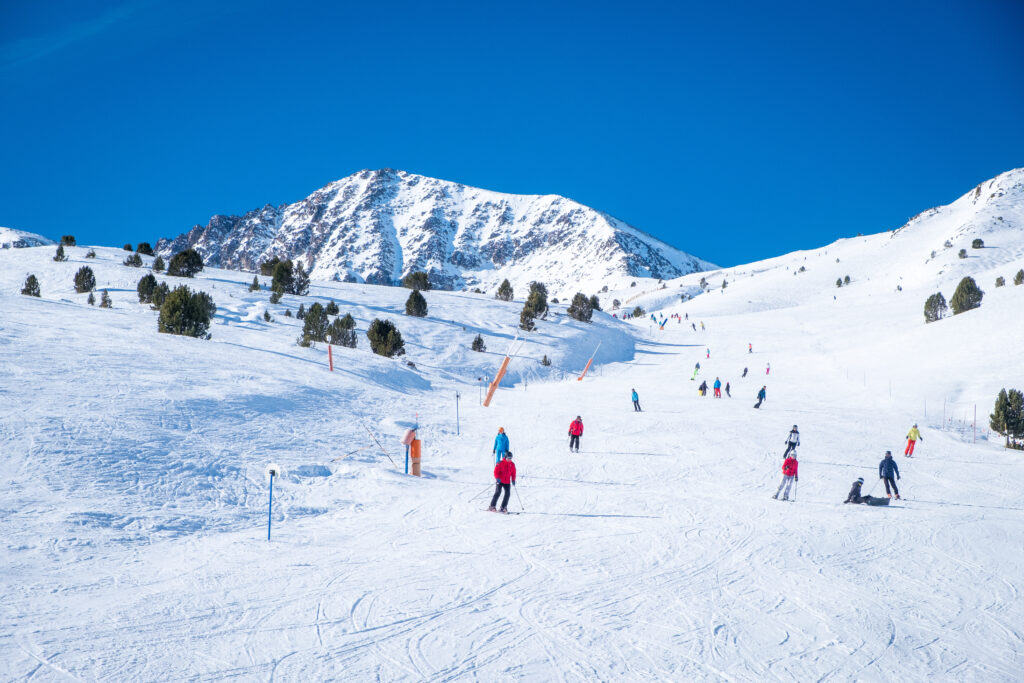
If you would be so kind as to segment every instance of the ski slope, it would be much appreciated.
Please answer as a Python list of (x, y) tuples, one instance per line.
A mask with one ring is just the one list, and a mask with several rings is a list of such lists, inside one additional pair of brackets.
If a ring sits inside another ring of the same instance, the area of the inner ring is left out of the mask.
[[(503, 303), (481, 295), (427, 292), (430, 316), (416, 321), (401, 314), (407, 290), (340, 283), (316, 283), (309, 296), (268, 305), (266, 292), (248, 293), (251, 275), (209, 269), (188, 284), (213, 294), (219, 308), (208, 342), (156, 334), (156, 313), (136, 302), (133, 285), (147, 270), (123, 267), (121, 250), (69, 248), (69, 263), (52, 263), (52, 247), (0, 251), (0, 507), (4, 512), (0, 616), (0, 678), (7, 680), (603, 680), (1020, 680), (1024, 664), (1024, 457), (984, 430), (997, 391), (1004, 386), (1023, 388), (1024, 286), (991, 287), (995, 273), (1011, 277), (1024, 263), (1020, 250), (983, 262), (926, 265), (897, 292), (894, 269), (911, 249), (886, 249), (898, 237), (887, 233), (732, 269), (729, 286), (681, 303), (663, 294), (657, 315), (677, 313), (705, 323), (704, 333), (672, 320), (662, 330), (600, 314), (587, 326), (557, 312), (531, 335), (490, 408), (480, 407), (478, 377), (493, 373), (514, 334), (521, 302)], [(282, 310), (332, 298), (358, 321), (359, 349), (334, 349), (335, 373), (327, 371), (325, 349), (295, 346), (300, 324)], [(925, 296), (940, 288), (951, 297), (949, 268), (972, 266), (986, 294), (982, 308), (925, 326), (921, 312)], [(499, 425), (508, 432), (519, 475), (509, 517), (484, 512), (493, 486), (491, 444)], [(904, 498), (885, 509), (841, 504), (857, 476), (878, 496), (877, 466), (886, 448), (897, 454)], [(367, 351), (365, 326), (378, 315), (393, 319), (406, 338), (408, 357), (384, 360)], [(801, 428), (800, 480), (795, 503), (775, 502), (785, 437), (793, 423)], [(401, 468), (399, 435), (418, 420), (424, 445), (423, 478), (406, 477), (373, 443), (369, 428)], [(69, 283), (80, 265), (90, 264), (115, 301), (111, 311), (90, 307)], [(267, 462), (286, 469), (275, 489), (273, 538), (267, 542)], [(695, 386), (718, 376), (731, 383), (732, 398), (700, 398)], [(581, 454), (567, 452), (567, 426), (579, 414), (585, 423)], [(913, 459), (902, 457), (903, 435), (917, 421), (924, 437)], [(42, 282), (41, 299), (17, 294), (30, 271)], [(850, 271), (853, 285), (837, 289), (826, 263)], [(597, 365), (583, 382), (574, 378), (599, 341)], [(963, 412), (976, 403), (981, 430), (964, 429)], [(487, 354), (467, 351), (477, 332), (487, 341)], [(759, 412), (751, 407), (762, 384), (769, 397)], [(637, 389), (644, 412), (632, 412), (630, 389)], [(700, 275), (666, 284), (693, 288)]]

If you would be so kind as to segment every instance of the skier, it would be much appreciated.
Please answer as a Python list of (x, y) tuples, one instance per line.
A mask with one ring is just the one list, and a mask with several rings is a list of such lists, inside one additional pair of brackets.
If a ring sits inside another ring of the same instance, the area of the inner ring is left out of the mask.
[(746, 367), (745, 366), (742, 376), (744, 378), (746, 377), (748, 372), (748, 368)]
[(508, 451), (510, 445), (509, 440), (503, 428), (499, 428), (498, 433), (496, 436), (492, 453), (496, 458), (495, 463), (496, 465), (501, 462), (504, 453)]
[(759, 409), (761, 405), (766, 399), (766, 386), (762, 386), (757, 395), (757, 402), (753, 407)]
[(861, 495), (861, 488), (864, 482), (864, 478), (858, 478), (853, 484), (847, 498), (843, 503), (863, 503), (867, 497)]
[(701, 321), (701, 331), (705, 331), (705, 327), (703, 321)]
[(709, 348), (706, 348), (706, 358), (709, 359), (710, 357), (710, 352)]
[(720, 380), (717, 376), (713, 385), (714, 391), (714, 398), (721, 398), (721, 384)]
[(779, 493), (783, 493), (783, 487), (785, 487), (782, 500), (789, 501), (789, 491), (791, 486), (794, 481), (798, 481), (798, 464), (795, 449), (790, 457), (786, 458), (782, 466), (783, 478), (777, 491), (773, 498), (778, 499)]
[(752, 355), (752, 343), (748, 343), (748, 353), (751, 353)]
[(770, 374), (770, 361), (766, 366), (766, 375)]
[(632, 399), (634, 407), (635, 412), (642, 412), (639, 402), (638, 398), (638, 394), (634, 388), (632, 391)]
[(583, 425), (581, 417), (577, 416), (575, 420), (570, 424), (569, 429), (570, 442), (569, 444), (571, 453), (575, 447), (575, 452), (579, 453), (580, 438), (583, 432)]
[(705, 379), (701, 384), (698, 389), (700, 396), (705, 396), (708, 388), (708, 386)]
[(727, 396), (731, 398), (730, 388), (730, 384), (728, 381), (725, 386), (725, 391)]
[[(516, 482), (516, 469), (512, 459), (512, 451), (504, 451), (503, 458), (494, 468), (494, 475), (496, 482), (496, 488), (490, 504), (489, 511), (508, 514), (507, 507), (511, 491), (511, 486), (514, 486)], [(496, 509), (496, 506), (499, 496), (503, 491), (504, 493), (500, 510)]]
[(700, 369), (700, 365), (698, 361), (695, 365), (693, 376), (691, 377), (691, 381), (694, 381)]
[(799, 434), (797, 427), (797, 425), (793, 425), (793, 427), (786, 439), (785, 443), (787, 447), (784, 456), (785, 458), (791, 450), (795, 450), (796, 447), (800, 445)]
[(688, 311), (685, 315), (685, 318), (688, 322)]
[(923, 436), (922, 438), (916, 422), (906, 435), (908, 440), (904, 455), (912, 458), (916, 441), (920, 440), (923, 441)]
[[(899, 491), (893, 478), (894, 474), (896, 479), (900, 478), (898, 467), (896, 463), (892, 458), (891, 451), (886, 451), (885, 458), (879, 463), (879, 478), (884, 481), (886, 492), (889, 498), (892, 498), (894, 492), (896, 500), (900, 499)], [(890, 484), (892, 488), (892, 492), (890, 492)]]

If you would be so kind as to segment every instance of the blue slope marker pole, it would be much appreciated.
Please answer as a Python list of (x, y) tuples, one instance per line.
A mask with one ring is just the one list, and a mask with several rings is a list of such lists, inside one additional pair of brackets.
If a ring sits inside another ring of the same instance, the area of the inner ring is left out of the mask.
[(268, 541), (272, 540), (271, 539), (271, 529), (272, 511), (273, 489), (274, 473), (273, 469), (270, 473), (270, 494), (268, 510)]
[(405, 450), (405, 474), (409, 474), (409, 462), (410, 446), (406, 445)]

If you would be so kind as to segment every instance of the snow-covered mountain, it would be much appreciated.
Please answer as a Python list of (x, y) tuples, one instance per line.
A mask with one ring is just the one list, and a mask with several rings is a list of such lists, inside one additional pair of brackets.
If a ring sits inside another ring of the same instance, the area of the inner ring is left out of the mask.
[(36, 234), (0, 226), (0, 249), (21, 248), (52, 245), (56, 242)]
[(639, 277), (672, 278), (715, 266), (683, 252), (611, 216), (558, 195), (507, 195), (392, 169), (365, 170), (332, 183), (299, 202), (275, 207), (268, 205), (241, 216), (215, 215), (206, 226), (198, 226), (174, 239), (160, 239), (155, 250), (165, 258), (189, 246), (199, 251), (208, 266), (255, 271), (261, 262), (275, 256), (302, 260), (314, 279), (391, 284), (412, 271), (426, 271), (436, 289), (494, 288), (507, 276), (519, 292), (532, 280), (544, 281), (552, 293), (562, 296), (580, 290), (590, 293)]

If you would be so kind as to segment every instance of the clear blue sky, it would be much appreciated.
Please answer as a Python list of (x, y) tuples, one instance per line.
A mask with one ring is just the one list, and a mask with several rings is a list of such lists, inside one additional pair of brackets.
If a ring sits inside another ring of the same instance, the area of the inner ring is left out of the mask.
[(362, 169), (390, 167), (512, 193), (557, 193), (605, 211), (683, 249), (726, 266), (827, 243), (840, 237), (895, 228), (921, 210), (952, 200), (981, 181), (1024, 163), (1024, 4), (1018, 0), (803, 2), (452, 3), (440, 2), (243, 2), (144, 0), (108, 3), (79, 1), (0, 3), (0, 224), (47, 235), (75, 234), (81, 244), (121, 245), (176, 235), (212, 216), (299, 200), (324, 184)]

